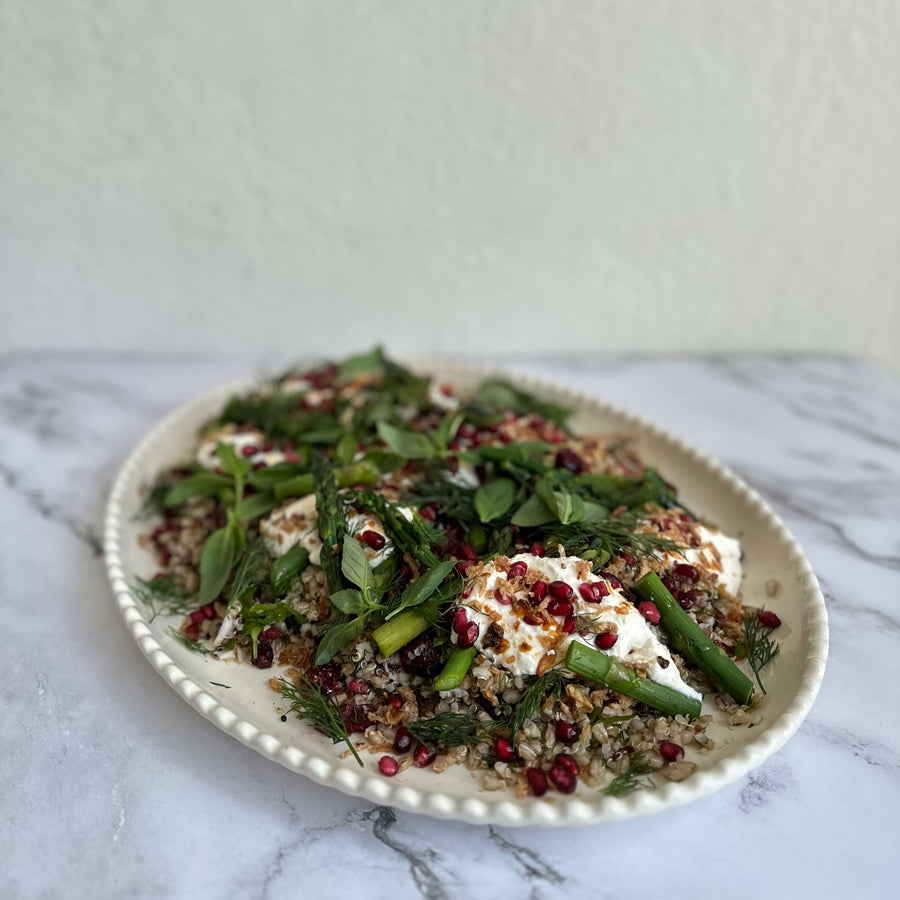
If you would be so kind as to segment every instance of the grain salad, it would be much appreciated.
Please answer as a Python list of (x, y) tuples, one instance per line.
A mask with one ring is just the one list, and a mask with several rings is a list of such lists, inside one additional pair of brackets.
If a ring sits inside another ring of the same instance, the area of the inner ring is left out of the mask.
[(155, 520), (139, 541), (157, 560), (157, 574), (132, 586), (151, 614), (171, 617), (173, 638), (209, 658), (271, 671), (274, 716), (304, 719), (358, 762), (394, 779), (411, 766), (441, 773), (454, 764), (469, 769), (482, 790), (515, 792), (520, 797), (591, 790), (613, 796), (689, 777), (715, 745), (707, 730), (714, 712), (736, 728), (758, 725), (764, 713), (763, 670), (779, 652), (773, 634), (782, 622), (763, 602), (777, 598), (777, 586), (744, 604), (741, 543), (678, 499), (677, 488), (645, 462), (626, 435), (576, 435), (569, 426), (570, 411), (494, 377), (466, 395), (400, 365), (377, 350), (339, 362), (286, 373), (228, 401), (218, 418), (202, 428), (189, 461), (165, 471), (146, 489), (145, 510)]

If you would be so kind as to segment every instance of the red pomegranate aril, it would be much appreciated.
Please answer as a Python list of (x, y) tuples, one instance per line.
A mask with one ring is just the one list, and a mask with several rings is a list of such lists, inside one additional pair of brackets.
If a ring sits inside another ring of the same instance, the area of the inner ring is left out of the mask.
[(695, 583), (699, 580), (699, 572), (694, 566), (687, 563), (680, 563), (675, 566), (673, 571), (675, 576), (678, 578)]
[(581, 583), (578, 588), (580, 596), (587, 602), (596, 603), (600, 601), (602, 598), (598, 585), (594, 583)]
[(386, 540), (385, 536), (373, 530), (364, 530), (360, 536), (362, 541), (370, 548), (375, 551), (379, 551), (385, 546)]
[(471, 585), (464, 590), (463, 590), (460, 596), (461, 599), (467, 599), (471, 594), (475, 585)]
[(617, 590), (621, 590), (622, 586), (621, 582), (616, 576), (603, 571), (602, 576), (606, 583), (607, 589)]
[(390, 756), (385, 755), (380, 758), (378, 762), (380, 773), (386, 777), (392, 777), (398, 773), (399, 767), (397, 760)]
[(547, 790), (547, 778), (542, 770), (530, 767), (526, 769), (526, 777), (533, 794), (538, 797), (543, 796)]
[(254, 666), (261, 669), (268, 669), (273, 665), (274, 657), (273, 649), (271, 643), (261, 640), (258, 644), (256, 657), (252, 661)]
[(568, 754), (561, 753), (556, 755), (555, 760), (556, 765), (564, 769), (572, 775), (577, 776), (580, 772), (580, 766), (573, 757)]
[(574, 611), (574, 606), (570, 600), (557, 599), (553, 598), (548, 605), (547, 610), (551, 615), (565, 618), (571, 616)]
[(562, 743), (567, 744), (574, 743), (578, 735), (578, 729), (574, 724), (565, 720), (560, 719), (555, 722), (554, 728), (556, 739)]
[(496, 588), (494, 594), (496, 601), (502, 605), (508, 606), (511, 605), (511, 599), (507, 596), (498, 588)]
[(452, 631), (458, 635), (463, 634), (469, 623), (466, 611), (463, 609), (457, 609), (453, 616)]
[(527, 572), (528, 566), (524, 561), (517, 561), (511, 564), (507, 572), (507, 577), (509, 580), (524, 577)]
[(602, 633), (595, 636), (595, 645), (602, 650), (609, 650), (615, 645), (618, 639), (618, 635), (614, 633)]
[(400, 726), (397, 731), (393, 743), (393, 748), (396, 753), (406, 753), (411, 749), (413, 741), (412, 736), (404, 726)]
[(623, 554), (622, 557), (624, 561), (627, 565), (634, 565), (636, 562), (636, 558), (629, 554)]
[(483, 444), (492, 439), (492, 433), (488, 430), (478, 430), (473, 437), (473, 441), (476, 446)]
[(577, 621), (575, 616), (571, 615), (564, 620), (561, 631), (566, 634), (573, 634), (576, 628)]
[(369, 691), (369, 685), (361, 679), (355, 678), (349, 681), (348, 686), (351, 692), (357, 695), (366, 695)]
[(460, 438), (469, 439), (473, 437), (476, 431), (475, 426), (470, 423), (465, 423), (460, 426), (457, 433)]
[(284, 632), (282, 629), (275, 626), (269, 626), (259, 633), (258, 640), (271, 641), (276, 640), (284, 636)]
[(419, 510), (419, 514), (422, 519), (432, 522), (436, 520), (436, 509), (431, 505), (429, 504), (424, 506)]
[(680, 760), (684, 755), (684, 749), (679, 745), (670, 741), (662, 741), (659, 746), (659, 752), (665, 761), (670, 763)]
[(575, 474), (579, 474), (585, 470), (586, 466), (583, 459), (573, 450), (569, 448), (565, 448), (558, 451), (555, 458), (555, 464), (557, 468), (563, 468)]
[(545, 549), (542, 543), (538, 542), (535, 542), (530, 545), (529, 551), (531, 555), (539, 557), (544, 557), (545, 553)]
[(532, 585), (532, 592), (536, 600), (541, 601), (546, 597), (548, 587), (546, 582), (542, 580), (539, 580)]
[(243, 456), (248, 457), (252, 456), (259, 452), (258, 448), (254, 445), (247, 445), (241, 448), (241, 452)]
[(421, 743), (416, 749), (413, 754), (413, 763), (416, 767), (423, 768), (432, 764), (437, 756), (436, 750), (429, 747)]
[(495, 754), (498, 760), (505, 762), (512, 762), (516, 757), (516, 753), (513, 745), (507, 738), (498, 738), (495, 744)]
[(533, 614), (529, 612), (525, 612), (523, 615), (523, 619), (526, 624), (533, 626), (540, 626), (542, 623), (541, 619), (537, 617)]
[(683, 609), (687, 610), (692, 607), (699, 597), (699, 592), (695, 590), (691, 589), (690, 590), (680, 591), (675, 594), (675, 598), (681, 607)]
[(471, 648), (475, 643), (480, 633), (480, 629), (476, 622), (470, 622), (463, 632), (459, 634), (458, 640), (458, 644), (461, 648), (466, 649)]
[(557, 599), (566, 600), (570, 599), (574, 593), (572, 587), (565, 582), (557, 580), (552, 582), (548, 585), (548, 589), (551, 596)]
[(782, 625), (780, 617), (776, 613), (766, 610), (762, 610), (759, 615), (759, 620), (761, 625), (766, 628), (775, 629)]
[(577, 784), (577, 780), (575, 776), (560, 765), (554, 765), (550, 770), (548, 774), (549, 779), (560, 792), (568, 794), (575, 791)]
[(404, 703), (403, 697), (396, 693), (389, 696), (388, 701), (391, 707), (395, 709), (401, 709)]
[(658, 625), (660, 620), (660, 614), (658, 609), (655, 604), (650, 601), (643, 601), (638, 604), (637, 609), (646, 620), (652, 625)]
[(199, 632), (199, 624), (195, 623), (192, 623), (185, 627), (184, 632), (186, 635), (196, 637)]
[(471, 544), (465, 542), (460, 544), (459, 551), (459, 556), (466, 560), (477, 561), (478, 557), (477, 553)]
[(189, 616), (191, 623), (198, 624), (206, 620), (206, 614), (201, 610), (195, 610), (197, 611), (191, 612)]
[(678, 587), (676, 583), (675, 579), (668, 575), (662, 577), (661, 581), (666, 589), (674, 596), (678, 593)]
[(464, 576), (469, 568), (475, 563), (471, 560), (466, 559), (460, 561), (455, 564), (455, 569), (459, 574)]

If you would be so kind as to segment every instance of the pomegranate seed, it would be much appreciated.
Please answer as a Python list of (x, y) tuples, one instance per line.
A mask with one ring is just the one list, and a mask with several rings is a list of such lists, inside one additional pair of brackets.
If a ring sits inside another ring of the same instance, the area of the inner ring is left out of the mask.
[(268, 669), (273, 665), (274, 657), (273, 649), (271, 643), (264, 641), (259, 641), (257, 649), (257, 655), (252, 661), (254, 666), (261, 669)]
[(208, 604), (205, 606), (201, 607), (201, 610), (204, 614), (206, 619), (210, 619), (209, 620), (217, 618), (217, 614), (213, 605), (214, 604)]
[(581, 596), (585, 601), (593, 603), (598, 603), (602, 598), (598, 584), (592, 583), (583, 583), (579, 585), (579, 592)]
[(557, 765), (564, 769), (572, 775), (577, 776), (580, 772), (580, 766), (573, 757), (568, 754), (561, 753), (556, 755), (555, 760), (556, 765)]
[(622, 586), (620, 580), (614, 575), (604, 572), (602, 575), (606, 582), (606, 586), (614, 590), (621, 590)]
[(689, 581), (692, 583), (696, 583), (699, 578), (699, 572), (694, 566), (686, 563), (679, 563), (674, 568), (674, 575), (678, 578)]
[(285, 462), (292, 463), (299, 463), (299, 454), (294, 450), (285, 450), (284, 452)]
[(526, 776), (533, 794), (538, 797), (543, 796), (547, 790), (547, 778), (543, 771), (530, 767), (526, 769)]
[(674, 762), (680, 759), (684, 756), (684, 749), (679, 745), (670, 741), (662, 741), (658, 748), (661, 755), (666, 762)]
[(538, 580), (532, 587), (532, 591), (535, 598), (540, 602), (546, 597), (548, 587), (546, 581)]
[(339, 689), (341, 678), (339, 670), (335, 666), (329, 665), (324, 665), (312, 669), (309, 674), (310, 679), (318, 686), (323, 693), (333, 693)]
[(565, 720), (560, 719), (555, 722), (554, 727), (556, 739), (565, 744), (569, 744), (574, 743), (578, 735), (578, 729), (574, 724)]
[(366, 707), (349, 704), (342, 706), (340, 712), (346, 729), (349, 734), (365, 731), (372, 723), (368, 716)]
[(459, 634), (458, 641), (458, 645), (465, 649), (471, 648), (475, 643), (480, 633), (480, 629), (476, 622), (470, 622), (467, 626), (463, 633)]
[(191, 623), (185, 628), (184, 633), (190, 636), (196, 636), (199, 632), (199, 625), (196, 623)]
[(676, 583), (674, 579), (670, 576), (663, 576), (661, 580), (664, 586), (674, 597), (678, 592), (678, 588)]
[(614, 633), (602, 633), (595, 636), (595, 645), (602, 650), (609, 650), (615, 645), (618, 639), (618, 635)]
[(551, 615), (563, 617), (568, 617), (572, 615), (574, 611), (574, 607), (571, 600), (554, 599), (548, 605), (547, 610)]
[(566, 600), (570, 599), (574, 593), (572, 587), (563, 581), (556, 580), (549, 584), (548, 589), (551, 596), (557, 599)]
[(545, 549), (542, 543), (538, 542), (531, 543), (529, 550), (530, 554), (539, 557), (544, 557), (545, 553)]
[(533, 626), (540, 626), (542, 623), (541, 619), (529, 612), (525, 612), (523, 615), (523, 619), (526, 624)]
[(471, 585), (465, 589), (460, 595), (461, 599), (467, 599), (471, 594), (473, 590), (474, 585)]
[(495, 754), (500, 761), (505, 762), (512, 762), (516, 757), (516, 753), (513, 744), (508, 740), (504, 738), (498, 738), (495, 744)]
[(423, 768), (431, 765), (434, 761), (437, 755), (436, 750), (431, 748), (423, 744), (417, 747), (413, 754), (413, 762), (416, 767)]
[(576, 777), (560, 765), (554, 765), (550, 770), (548, 774), (550, 780), (559, 791), (566, 794), (574, 792), (577, 785), (577, 781)]
[(453, 632), (459, 635), (465, 631), (469, 623), (465, 609), (457, 609), (453, 616), (452, 628)]
[(246, 457), (252, 456), (259, 452), (257, 447), (254, 445), (245, 445), (241, 450), (242, 455)]
[(528, 569), (527, 564), (523, 561), (516, 561), (510, 565), (507, 573), (507, 577), (509, 580), (524, 577)]
[(404, 702), (402, 697), (398, 694), (394, 693), (389, 696), (388, 701), (391, 707), (398, 710), (402, 708)]
[(511, 605), (511, 599), (502, 593), (502, 592), (498, 587), (494, 593), (495, 598), (500, 605), (504, 605), (508, 606)]
[(774, 629), (778, 628), (782, 624), (778, 615), (771, 611), (764, 610), (760, 612), (759, 618), (760, 624), (767, 628)]
[(575, 630), (577, 622), (576, 617), (573, 615), (567, 617), (564, 621), (561, 629), (563, 633), (568, 634), (572, 634)]
[(378, 551), (382, 549), (385, 546), (386, 540), (385, 536), (373, 530), (364, 530), (360, 536), (362, 541), (373, 550)]
[(622, 558), (627, 565), (634, 565), (636, 562), (636, 558), (629, 554), (622, 554)]
[(380, 758), (378, 762), (380, 773), (386, 777), (393, 777), (399, 770), (399, 764), (393, 757), (385, 755)]
[(198, 624), (206, 620), (206, 615), (201, 609), (196, 611), (192, 612), (189, 616), (191, 623)]
[(396, 753), (404, 753), (409, 751), (412, 747), (413, 739), (411, 735), (405, 727), (401, 725), (397, 730), (393, 743), (393, 748)]
[(586, 466), (582, 458), (573, 450), (569, 448), (565, 448), (558, 451), (555, 458), (555, 464), (557, 468), (563, 468), (575, 474), (579, 474), (585, 470)]
[(366, 695), (369, 691), (369, 686), (362, 679), (354, 678), (349, 681), (348, 686), (351, 692), (357, 695)]
[(469, 568), (475, 563), (471, 560), (465, 559), (467, 560), (462, 560), (456, 563), (455, 568), (459, 574), (464, 576)]
[(285, 632), (282, 629), (275, 626), (269, 626), (259, 633), (259, 640), (272, 641), (282, 638)]
[(726, 644), (725, 643), (715, 639), (712, 641), (718, 646), (725, 652), (727, 656), (732, 657), (735, 655), (735, 651), (734, 647)]
[(470, 423), (465, 423), (460, 426), (457, 433), (460, 438), (469, 439), (473, 437), (476, 431), (475, 426)]
[(650, 601), (643, 601), (638, 604), (637, 609), (648, 622), (653, 625), (658, 625), (660, 620), (660, 614), (658, 609), (655, 604)]
[(424, 506), (419, 510), (419, 514), (422, 519), (432, 522), (436, 520), (436, 509), (430, 504)]
[(473, 547), (468, 543), (462, 543), (459, 548), (459, 555), (464, 559), (474, 561), (478, 560), (478, 555)]
[(675, 594), (675, 598), (681, 607), (686, 610), (691, 608), (699, 597), (699, 591), (693, 590), (680, 591)]

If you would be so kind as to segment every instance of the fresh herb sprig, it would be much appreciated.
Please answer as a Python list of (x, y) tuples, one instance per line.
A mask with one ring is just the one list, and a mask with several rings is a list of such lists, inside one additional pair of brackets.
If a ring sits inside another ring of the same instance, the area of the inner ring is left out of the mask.
[(612, 797), (622, 797), (641, 789), (651, 788), (654, 786), (652, 780), (648, 777), (654, 770), (645, 751), (634, 752), (630, 757), (628, 770), (624, 773), (615, 777), (603, 790), (604, 795)]
[(531, 720), (541, 707), (547, 694), (550, 693), (557, 694), (561, 689), (565, 679), (561, 670), (552, 668), (544, 674), (536, 677), (524, 691), (512, 715), (507, 722), (509, 728), (514, 738), (527, 722)]
[(137, 578), (131, 586), (132, 591), (141, 602), (145, 604), (151, 613), (150, 622), (154, 621), (158, 616), (179, 615), (184, 616), (193, 611), (197, 608), (196, 599), (186, 591), (170, 576), (161, 576), (148, 580)]
[(780, 649), (779, 643), (771, 639), (772, 629), (762, 624), (760, 617), (761, 609), (744, 618), (744, 634), (742, 642), (747, 659), (762, 693), (767, 693), (761, 680), (761, 671), (778, 656)]
[(343, 719), (340, 705), (334, 697), (324, 694), (317, 685), (304, 674), (300, 674), (297, 686), (284, 678), (278, 679), (278, 691), (290, 703), (289, 710), (300, 718), (311, 723), (314, 727), (321, 731), (335, 743), (344, 742), (362, 768), (363, 763), (351, 740)]
[(564, 544), (568, 553), (595, 560), (599, 555), (603, 560), (626, 552), (639, 558), (658, 558), (660, 553), (675, 552), (682, 548), (678, 543), (653, 532), (644, 532), (636, 516), (627, 513), (620, 516), (610, 517), (596, 521), (567, 524), (554, 524), (543, 529), (546, 541)]
[(486, 739), (499, 728), (504, 728), (504, 723), (492, 720), (482, 721), (470, 714), (454, 712), (444, 712), (428, 718), (421, 718), (407, 725), (407, 729), (414, 738), (431, 747), (453, 747), (473, 744)]

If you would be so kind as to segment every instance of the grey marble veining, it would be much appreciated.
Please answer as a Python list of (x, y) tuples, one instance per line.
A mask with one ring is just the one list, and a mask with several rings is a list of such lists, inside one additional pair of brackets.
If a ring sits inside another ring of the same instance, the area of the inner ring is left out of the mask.
[(276, 898), (364, 896), (374, 898), (700, 896), (726, 891), (730, 897), (895, 896), (900, 867), (896, 852), (900, 785), (900, 381), (883, 369), (848, 359), (775, 356), (712, 359), (615, 357), (507, 361), (508, 368), (544, 376), (603, 397), (657, 421), (728, 464), (768, 498), (804, 546), (827, 594), (833, 636), (829, 669), (818, 701), (798, 734), (764, 766), (710, 798), (656, 817), (574, 830), (484, 828), (430, 820), (343, 796), (281, 769), (218, 731), (178, 699), (148, 665), (123, 628), (106, 582), (100, 548), (102, 511), (115, 469), (150, 424), (186, 397), (253, 368), (252, 362), (25, 357), (6, 361), (0, 368), (0, 601), (6, 632), (0, 646), (2, 717), (0, 721), (0, 841), (0, 897), (161, 897)]

